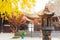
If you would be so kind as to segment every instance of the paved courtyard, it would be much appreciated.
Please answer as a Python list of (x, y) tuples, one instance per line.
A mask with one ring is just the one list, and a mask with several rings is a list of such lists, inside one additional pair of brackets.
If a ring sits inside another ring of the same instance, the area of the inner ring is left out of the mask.
[[(12, 38), (14, 35), (14, 33), (0, 33), (0, 40), (22, 40), (21, 38), (13, 39)], [(52, 36), (52, 40), (60, 40), (60, 33), (58, 32), (54, 33), (53, 31)], [(25, 37), (25, 39), (24, 40), (42, 40), (42, 38), (40, 37)]]
[[(15, 35), (12, 33), (0, 33), (0, 40), (22, 40), (21, 38), (13, 39), (11, 38)], [(24, 40), (43, 40), (41, 38), (37, 37), (25, 37), (25, 39)]]

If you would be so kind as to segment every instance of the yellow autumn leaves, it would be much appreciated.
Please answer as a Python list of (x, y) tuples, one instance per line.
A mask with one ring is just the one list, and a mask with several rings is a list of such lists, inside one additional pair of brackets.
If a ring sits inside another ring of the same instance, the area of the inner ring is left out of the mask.
[(12, 9), (11, 2), (6, 0), (1, 1), (3, 0), (0, 0), (0, 11), (1, 13), (5, 13), (5, 10), (7, 12), (11, 12)]
[(24, 0), (21, 2), (21, 6), (24, 7), (26, 4), (28, 8), (30, 8), (34, 5), (35, 1), (36, 0)]
[[(25, 13), (23, 11), (26, 10), (25, 8), (27, 7), (28, 8), (27, 11), (25, 12), (30, 13), (30, 11), (32, 7), (35, 6), (35, 2), (36, 2), (36, 0), (0, 0), (0, 11), (2, 15), (3, 13), (7, 15), (10, 15), (10, 17), (12, 17), (12, 11), (14, 15), (15, 16), (17, 17), (19, 14), (22, 14)], [(21, 10), (18, 10), (20, 8)], [(7, 14), (5, 12), (7, 12)], [(19, 4), (18, 4), (19, 3)], [(22, 10), (22, 11), (21, 11)]]
[(35, 7), (35, 4), (36, 0), (22, 0), (20, 3), (22, 10), (25, 10), (26, 6), (28, 9), (26, 9), (26, 11), (29, 15), (31, 10), (31, 9), (34, 5)]
[[(23, 10), (25, 8), (25, 4), (29, 9), (27, 10), (30, 10), (32, 6), (36, 5), (34, 4), (35, 2), (35, 0), (2, 0), (4, 1), (0, 0), (0, 12), (2, 13), (6, 12), (5, 11), (9, 13), (13, 11), (11, 10), (13, 10), (17, 11), (18, 9), (18, 1), (20, 4), (20, 6)], [(13, 7), (14, 5), (15, 7), (14, 9)], [(13, 6), (12, 5), (13, 3)]]

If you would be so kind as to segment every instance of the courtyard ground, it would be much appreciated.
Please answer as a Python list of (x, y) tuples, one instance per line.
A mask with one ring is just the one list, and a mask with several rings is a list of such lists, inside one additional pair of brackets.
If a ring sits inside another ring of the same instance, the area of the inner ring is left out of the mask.
[[(0, 33), (0, 40), (23, 40), (21, 38), (13, 39), (12, 38), (14, 35), (14, 33)], [(60, 40), (60, 32), (56, 32), (55, 34), (53, 31), (52, 36), (52, 40)], [(42, 37), (25, 37), (24, 40), (42, 40)]]

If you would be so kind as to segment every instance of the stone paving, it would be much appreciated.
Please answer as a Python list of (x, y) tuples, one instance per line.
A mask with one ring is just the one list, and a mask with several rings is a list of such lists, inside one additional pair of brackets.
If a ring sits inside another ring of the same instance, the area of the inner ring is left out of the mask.
[[(14, 33), (0, 33), (0, 40), (23, 40), (21, 38), (13, 39), (12, 38), (14, 35)], [(60, 40), (60, 36), (59, 38), (60, 34), (59, 32), (56, 33), (52, 33), (53, 37), (52, 35), (52, 40)], [(24, 40), (42, 40), (42, 38), (40, 37), (25, 37)]]

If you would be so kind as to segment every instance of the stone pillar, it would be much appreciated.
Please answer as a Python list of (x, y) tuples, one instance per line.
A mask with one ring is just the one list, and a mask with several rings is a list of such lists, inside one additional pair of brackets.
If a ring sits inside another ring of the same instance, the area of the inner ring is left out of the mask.
[(51, 19), (52, 21), (52, 17), (48, 16), (44, 16), (46, 17), (42, 19), (42, 36), (43, 38), (41, 39), (46, 40), (51, 40), (51, 35), (52, 27), (54, 26), (51, 25), (52, 23)]

